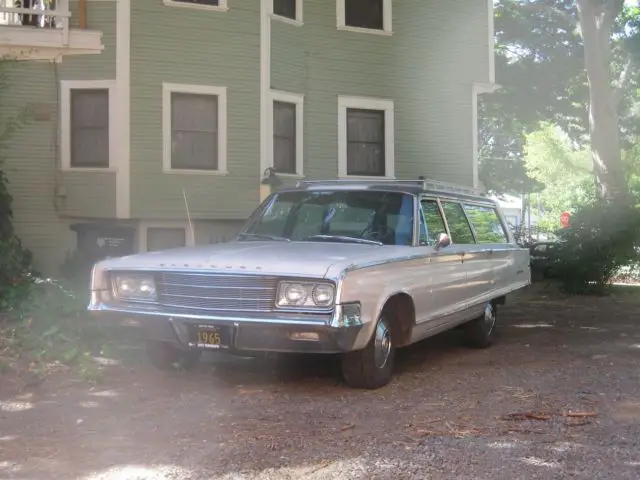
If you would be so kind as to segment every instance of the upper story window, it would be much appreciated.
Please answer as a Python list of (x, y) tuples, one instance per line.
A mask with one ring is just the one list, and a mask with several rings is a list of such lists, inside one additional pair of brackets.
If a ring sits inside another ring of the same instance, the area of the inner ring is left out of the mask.
[(393, 101), (361, 98), (339, 97), (339, 176), (387, 177), (391, 179), (394, 175), (394, 132)]
[(71, 90), (71, 135), (70, 168), (109, 168), (109, 89), (102, 89), (83, 89)]
[(299, 25), (302, 24), (302, 0), (273, 0), (273, 9), (272, 13), (275, 18)]
[(112, 90), (115, 86), (115, 82), (102, 80), (92, 81), (66, 81), (60, 81), (61, 100), (61, 123), (60, 127), (61, 169), (99, 169), (104, 170), (115, 166), (112, 160), (116, 149), (112, 143), (115, 127), (111, 125), (114, 111), (112, 103), (114, 98)]
[(185, 7), (190, 8), (215, 10), (224, 11), (228, 10), (227, 0), (164, 0), (164, 4), (168, 6)]
[(163, 164), (165, 172), (194, 173), (226, 173), (227, 164), (226, 160), (227, 128), (226, 88), (189, 85), (164, 84), (163, 101), (163, 137), (164, 149)]
[(386, 34), (392, 34), (392, 0), (337, 0), (338, 25), (338, 29), (359, 31), (371, 33)]
[(384, 110), (375, 110), (353, 109), (347, 108), (347, 174), (358, 176), (385, 176), (385, 142), (384, 119)]
[(478, 243), (508, 243), (508, 238), (501, 220), (495, 208), (479, 205), (465, 204), (464, 208), (468, 218), (474, 230), (476, 239)]
[(279, 174), (303, 175), (303, 131), (304, 127), (303, 118), (303, 107), (304, 99), (303, 95), (271, 90), (271, 95), (273, 103), (273, 161), (272, 165)]

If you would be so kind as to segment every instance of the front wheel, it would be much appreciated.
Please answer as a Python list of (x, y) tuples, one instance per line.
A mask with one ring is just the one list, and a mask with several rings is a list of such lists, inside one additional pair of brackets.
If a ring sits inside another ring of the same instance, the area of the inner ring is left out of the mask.
[(183, 350), (167, 342), (155, 341), (148, 341), (146, 344), (146, 353), (152, 365), (160, 370), (169, 370), (180, 369), (189, 370), (195, 367), (200, 360), (201, 354), (201, 350)]
[(342, 360), (342, 372), (345, 382), (350, 386), (355, 388), (374, 389), (379, 388), (389, 383), (392, 378), (395, 354), (395, 349), (389, 324), (383, 315), (378, 320), (373, 337), (364, 349), (344, 354)]
[(464, 336), (466, 345), (471, 348), (484, 349), (490, 347), (493, 343), (495, 332), (495, 327), (497, 319), (497, 305), (492, 302), (486, 304), (483, 314), (467, 323), (463, 325)]

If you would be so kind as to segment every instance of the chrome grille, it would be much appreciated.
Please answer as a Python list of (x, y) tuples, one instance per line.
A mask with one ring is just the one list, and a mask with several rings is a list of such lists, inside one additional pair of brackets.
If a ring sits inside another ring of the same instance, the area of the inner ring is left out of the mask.
[(245, 275), (241, 276), (237, 275), (196, 273), (187, 273), (165, 272), (157, 275), (157, 283), (158, 301), (161, 305), (175, 307), (191, 309), (225, 311), (249, 311), (264, 312), (273, 310), (278, 279), (273, 277)]

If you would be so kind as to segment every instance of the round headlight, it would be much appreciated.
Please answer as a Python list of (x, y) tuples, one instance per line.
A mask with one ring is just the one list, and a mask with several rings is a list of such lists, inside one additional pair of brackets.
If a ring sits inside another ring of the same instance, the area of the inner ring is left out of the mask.
[(150, 297), (155, 295), (155, 285), (153, 281), (149, 279), (145, 279), (140, 282), (139, 287), (139, 291), (140, 295), (144, 296), (148, 296)]
[(287, 302), (289, 304), (297, 305), (302, 304), (306, 301), (307, 293), (303, 285), (297, 284), (292, 284), (287, 286), (284, 292), (284, 295)]
[(312, 292), (312, 296), (314, 303), (318, 306), (328, 306), (332, 304), (334, 300), (334, 291), (332, 287), (328, 285), (318, 285), (314, 287)]
[(119, 277), (117, 280), (117, 291), (118, 295), (127, 296), (132, 295), (136, 293), (139, 287), (139, 283), (135, 280), (131, 278), (125, 277)]

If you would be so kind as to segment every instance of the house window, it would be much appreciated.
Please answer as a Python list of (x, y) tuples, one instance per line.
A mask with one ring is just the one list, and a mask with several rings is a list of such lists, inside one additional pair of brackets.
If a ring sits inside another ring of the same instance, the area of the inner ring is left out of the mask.
[(347, 174), (359, 176), (385, 176), (385, 162), (384, 111), (377, 110), (347, 109)]
[(116, 149), (112, 141), (116, 132), (115, 126), (111, 124), (113, 119), (115, 98), (112, 91), (115, 87), (115, 82), (110, 80), (72, 81), (63, 79), (60, 83), (60, 148), (61, 166), (62, 170), (71, 169), (95, 169), (106, 170), (115, 166), (113, 159)]
[(164, 155), (163, 162), (165, 172), (195, 172), (226, 173), (226, 137), (227, 133), (226, 120), (226, 88), (216, 87), (164, 84), (163, 110)]
[(206, 9), (226, 11), (228, 8), (227, 4), (227, 0), (164, 0), (164, 4), (168, 6), (187, 7), (195, 8), (200, 9)]
[(274, 101), (274, 134), (273, 138), (274, 144), (274, 166), (277, 172), (284, 173), (295, 174), (296, 172), (296, 105), (288, 102)]
[(273, 14), (276, 16), (295, 21), (300, 22), (302, 21), (301, 14), (301, 0), (273, 0)]
[(109, 89), (75, 89), (70, 92), (71, 107), (70, 154), (70, 167), (75, 168), (109, 168)]
[(185, 228), (148, 227), (146, 233), (146, 251), (148, 252), (182, 247), (186, 246), (186, 232)]
[(302, 95), (276, 91), (270, 91), (273, 103), (273, 166), (279, 174), (302, 175), (303, 139), (303, 105), (304, 99)]
[(338, 16), (338, 28), (347, 29), (354, 29), (368, 31), (375, 33), (391, 33), (392, 29), (391, 12), (392, 4), (392, 0), (338, 0), (338, 6), (337, 10)]
[(384, 100), (339, 97), (339, 176), (357, 176), (394, 178), (394, 124), (393, 101)]

